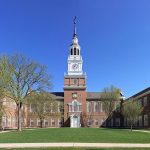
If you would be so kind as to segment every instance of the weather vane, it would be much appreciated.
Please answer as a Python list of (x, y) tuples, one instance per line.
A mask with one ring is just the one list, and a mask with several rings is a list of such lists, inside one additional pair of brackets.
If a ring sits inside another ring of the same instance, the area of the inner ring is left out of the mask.
[(74, 18), (74, 37), (76, 34), (76, 15)]

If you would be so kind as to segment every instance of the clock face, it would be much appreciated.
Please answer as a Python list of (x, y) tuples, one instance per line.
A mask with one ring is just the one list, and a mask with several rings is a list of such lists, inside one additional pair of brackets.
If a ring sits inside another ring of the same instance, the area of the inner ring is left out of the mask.
[(76, 70), (78, 68), (78, 64), (73, 64), (72, 67), (73, 70)]

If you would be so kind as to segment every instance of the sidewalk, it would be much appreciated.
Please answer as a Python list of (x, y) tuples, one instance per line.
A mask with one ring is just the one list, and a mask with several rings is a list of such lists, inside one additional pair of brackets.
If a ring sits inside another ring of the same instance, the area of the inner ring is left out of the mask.
[(132, 143), (134, 144), (124, 143), (1, 143), (0, 146), (0, 148), (32, 148), (49, 147), (87, 147), (91, 148), (89, 147), (102, 148), (128, 148), (126, 147), (131, 148), (150, 148), (150, 144), (140, 144), (136, 143), (138, 144)]

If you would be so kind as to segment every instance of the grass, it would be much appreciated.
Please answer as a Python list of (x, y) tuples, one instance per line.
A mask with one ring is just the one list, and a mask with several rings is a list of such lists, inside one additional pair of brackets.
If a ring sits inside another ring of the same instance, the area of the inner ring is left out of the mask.
[[(149, 148), (11, 148), (13, 149), (9, 148), (9, 150), (149, 150)], [(0, 150), (2, 150), (1, 148)]]
[(48, 128), (46, 129), (39, 129), (29, 130), (25, 130), (21, 132), (16, 132), (18, 131), (13, 132), (3, 133), (0, 134), (0, 143), (37, 143), (56, 142), (67, 142), (94, 143), (150, 143), (150, 133), (136, 132), (132, 132), (128, 130), (122, 129), (111, 129), (91, 128)]

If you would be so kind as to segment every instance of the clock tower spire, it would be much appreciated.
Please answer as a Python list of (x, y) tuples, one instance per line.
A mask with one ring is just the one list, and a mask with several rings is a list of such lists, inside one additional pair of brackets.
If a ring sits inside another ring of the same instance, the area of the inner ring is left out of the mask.
[(83, 62), (82, 57), (80, 54), (80, 45), (79, 45), (77, 36), (76, 31), (76, 16), (74, 19), (74, 32), (71, 45), (70, 46), (70, 53), (68, 57), (68, 70), (67, 74), (70, 75), (83, 75), (82, 66)]

